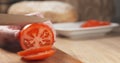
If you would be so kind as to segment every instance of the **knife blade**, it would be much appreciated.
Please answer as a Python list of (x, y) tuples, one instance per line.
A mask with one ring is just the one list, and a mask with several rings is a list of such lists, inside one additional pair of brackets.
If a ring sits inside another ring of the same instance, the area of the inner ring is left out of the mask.
[(19, 15), (5, 14), (0, 14), (0, 25), (16, 25), (27, 24), (32, 23), (43, 22), (49, 19), (46, 18), (42, 18), (35, 16), (31, 16)]

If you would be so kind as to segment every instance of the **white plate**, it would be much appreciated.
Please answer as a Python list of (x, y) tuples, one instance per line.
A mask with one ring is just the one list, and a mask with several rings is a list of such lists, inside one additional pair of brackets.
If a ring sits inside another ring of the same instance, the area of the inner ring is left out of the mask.
[(83, 38), (87, 38), (94, 37), (103, 36), (107, 33), (109, 32), (115, 27), (119, 26), (119, 24), (115, 23), (111, 23), (111, 25), (103, 26), (92, 27), (86, 28), (82, 28), (80, 27), (82, 23), (85, 23), (83, 22), (77, 22), (73, 23), (60, 23), (54, 24), (54, 27), (58, 35), (59, 34), (73, 39)]

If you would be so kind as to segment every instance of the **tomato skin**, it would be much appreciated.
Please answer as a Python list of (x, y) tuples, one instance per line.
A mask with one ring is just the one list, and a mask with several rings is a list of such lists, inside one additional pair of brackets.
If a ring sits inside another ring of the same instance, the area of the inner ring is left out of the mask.
[(41, 52), (52, 49), (52, 45), (50, 46), (45, 46), (37, 48), (31, 48), (18, 52), (17, 54), (21, 56), (25, 56), (33, 54), (40, 52)]
[[(41, 30), (45, 28), (49, 34), (49, 36), (51, 37), (49, 41), (46, 41), (46, 43), (48, 43), (47, 45), (52, 45), (54, 43), (54, 34), (51, 28), (49, 26), (42, 23), (35, 23), (30, 25), (30, 26), (28, 26), (27, 28), (24, 28), (20, 31), (20, 33), (19, 32), (20, 44), (21, 44), (21, 46), (25, 50), (25, 49), (31, 48), (31, 47), (34, 47), (32, 46), (33, 44), (31, 45), (31, 44), (25, 44), (24, 38), (26, 38), (25, 35), (31, 35), (33, 33), (37, 34), (36, 29), (41, 29)], [(39, 47), (40, 46), (41, 47), (44, 46), (44, 45), (41, 46), (40, 44), (39, 46), (36, 46)], [(43, 33), (41, 33), (42, 35)], [(43, 38), (45, 38), (43, 37)], [(28, 40), (29, 41), (29, 39)], [(41, 38), (41, 37), (40, 38)], [(36, 43), (36, 42), (35, 42)], [(29, 46), (28, 46), (29, 45)], [(31, 46), (30, 45), (31, 45)], [(45, 46), (46, 46), (46, 45)]]
[(91, 20), (87, 22), (91, 24), (91, 26), (99, 26), (100, 25), (99, 21), (95, 20)]
[(93, 20), (88, 20), (80, 26), (83, 28), (89, 27), (93, 27), (100, 26), (110, 25), (110, 22), (106, 21)]
[(82, 25), (83, 29), (85, 27), (94, 27), (99, 25), (100, 23), (96, 20), (87, 20), (87, 22), (86, 22)]
[(40, 60), (45, 59), (51, 56), (55, 53), (55, 50), (53, 49), (52, 48), (55, 38), (54, 40), (54, 34), (52, 29), (47, 25), (43, 23), (33, 23), (35, 24), (26, 25), (20, 32), (18, 36), (18, 37), (20, 40), (21, 47), (23, 48), (23, 51), (18, 52), (17, 54), (21, 56), (22, 56), (23, 59), (28, 60)]
[(42, 60), (47, 58), (51, 56), (55, 53), (55, 50), (51, 49), (51, 50), (46, 51), (38, 53), (39, 54), (34, 54), (22, 57), (24, 58), (22, 59), (29, 60)]

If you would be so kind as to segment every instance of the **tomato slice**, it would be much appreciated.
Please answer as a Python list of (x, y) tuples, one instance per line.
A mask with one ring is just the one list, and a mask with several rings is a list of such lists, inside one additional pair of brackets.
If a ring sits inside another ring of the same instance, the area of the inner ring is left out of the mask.
[(91, 23), (91, 26), (99, 26), (100, 25), (99, 21), (95, 20), (93, 20), (88, 23)]
[(54, 41), (54, 35), (52, 30), (48, 25), (41, 23), (33, 23), (35, 24), (31, 24), (26, 26), (21, 30), (19, 34), (20, 42), (21, 45), (23, 49), (27, 49), (33, 47), (37, 48), (45, 46), (52, 45)]
[(45, 59), (51, 56), (55, 53), (55, 50), (51, 49), (52, 50), (48, 50), (43, 52), (39, 52), (39, 53), (26, 56), (23, 57), (23, 59), (28, 60), (40, 60)]
[(86, 22), (81, 25), (81, 27), (85, 28), (88, 27), (94, 27), (99, 26), (110, 25), (110, 22), (106, 21), (93, 20), (87, 20)]
[(99, 26), (99, 21), (95, 20), (87, 20), (87, 22), (86, 22), (81, 26), (84, 27), (92, 27)]
[(42, 46), (44, 47), (34, 48), (30, 48), (23, 51), (18, 52), (18, 55), (23, 56), (25, 56), (33, 54), (40, 52), (47, 51), (45, 50), (50, 50), (52, 46)]

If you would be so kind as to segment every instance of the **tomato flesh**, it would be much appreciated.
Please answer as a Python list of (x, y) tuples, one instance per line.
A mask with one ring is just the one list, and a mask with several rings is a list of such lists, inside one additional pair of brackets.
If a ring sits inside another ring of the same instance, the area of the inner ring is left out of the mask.
[(21, 29), (20, 35), (20, 39), (21, 45), (23, 49), (27, 49), (33, 47), (37, 48), (40, 47), (45, 46), (52, 45), (54, 41), (54, 35), (52, 30), (48, 25), (41, 23), (34, 23), (36, 24), (32, 24), (26, 28), (25, 27), (22, 31)]
[(47, 58), (51, 56), (55, 53), (55, 50), (51, 49), (52, 50), (49, 50), (35, 54), (30, 55), (22, 57), (24, 58), (22, 59), (29, 60), (42, 60)]
[(55, 50), (52, 49), (52, 46), (54, 42), (54, 34), (52, 29), (47, 25), (43, 23), (33, 23), (35, 24), (26, 25), (20, 32), (18, 38), (19, 36), (21, 47), (25, 50), (18, 52), (18, 55), (22, 56), (22, 58), (24, 58), (26, 60), (41, 60), (47, 58), (51, 56), (55, 53)]
[(52, 46), (45, 46), (43, 47), (35, 48), (31, 48), (18, 52), (18, 55), (23, 56), (25, 56), (37, 53), (41, 52), (52, 49)]
[(93, 20), (87, 20), (86, 22), (81, 25), (81, 27), (85, 28), (88, 27), (92, 27), (101, 26), (110, 25), (110, 22), (106, 21)]

